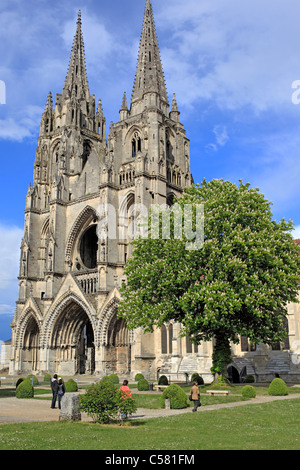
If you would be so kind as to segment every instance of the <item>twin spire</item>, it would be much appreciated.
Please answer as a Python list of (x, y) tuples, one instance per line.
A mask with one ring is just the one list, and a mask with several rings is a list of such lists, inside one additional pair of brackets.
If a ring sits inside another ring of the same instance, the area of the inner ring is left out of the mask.
[(164, 102), (168, 105), (168, 100), (164, 77), (157, 38), (151, 1), (147, 0), (146, 3), (139, 51), (137, 67), (132, 96), (132, 103), (143, 99), (145, 93), (157, 93)]
[(89, 86), (86, 71), (86, 67), (84, 45), (82, 30), (81, 15), (81, 10), (79, 10), (78, 14), (76, 34), (75, 35), (70, 59), (68, 71), (65, 81), (63, 92), (63, 96), (69, 95), (78, 98), (83, 97), (88, 100), (89, 94)]
[[(145, 10), (139, 50), (137, 66), (132, 95), (132, 105), (143, 101), (144, 97), (147, 93), (157, 94), (163, 103), (163, 107), (167, 109), (169, 105), (162, 65), (154, 21), (152, 5), (150, 0), (146, 0)], [(89, 98), (89, 86), (86, 71), (86, 66), (84, 44), (82, 31), (81, 10), (79, 10), (76, 30), (67, 74), (64, 85), (62, 94), (64, 99), (73, 98), (78, 99), (82, 98), (88, 100)], [(124, 93), (121, 111), (128, 111), (126, 96)], [(47, 106), (50, 106), (50, 98), (48, 98)]]

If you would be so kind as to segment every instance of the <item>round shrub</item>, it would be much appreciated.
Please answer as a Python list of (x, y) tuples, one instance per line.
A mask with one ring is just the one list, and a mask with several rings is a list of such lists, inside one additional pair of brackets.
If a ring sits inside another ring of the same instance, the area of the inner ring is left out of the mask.
[(168, 399), (170, 400), (170, 405), (171, 409), (179, 409), (186, 408), (188, 407), (187, 398), (186, 394), (185, 393), (181, 387), (175, 384), (171, 384), (168, 388), (163, 391), (161, 398), (161, 407), (164, 408), (165, 406), (165, 400)]
[(283, 396), (288, 395), (288, 389), (286, 384), (283, 380), (279, 378), (275, 378), (271, 383), (268, 389), (268, 391), (269, 395), (276, 396)]
[(245, 379), (245, 383), (254, 383), (255, 381), (255, 379), (253, 375), (249, 374), (250, 375), (246, 375)]
[(33, 386), (37, 386), (39, 383), (37, 377), (33, 374), (29, 374), (27, 377), (27, 379), (31, 381), (32, 384), (33, 382)]
[(34, 389), (33, 387), (30, 379), (25, 379), (19, 384), (16, 390), (16, 398), (33, 398), (34, 396)]
[(254, 387), (250, 385), (247, 385), (242, 388), (242, 397), (246, 399), (256, 398), (256, 391)]
[(117, 374), (111, 373), (113, 374), (111, 374), (108, 376), (112, 382), (112, 383), (117, 385), (118, 383), (119, 385), (119, 378)]
[(191, 377), (191, 381), (193, 382), (196, 381), (198, 385), (204, 385), (204, 381), (202, 377), (197, 373), (193, 373)]
[(77, 384), (73, 379), (69, 379), (65, 384), (65, 389), (66, 393), (69, 392), (77, 392), (78, 390)]
[(17, 380), (16, 384), (16, 388), (17, 388), (19, 384), (25, 380), (25, 379), (21, 377)]
[(135, 375), (135, 379), (134, 380), (138, 382), (139, 380), (144, 379), (144, 375), (140, 373), (138, 373)]
[(145, 379), (143, 378), (138, 381), (137, 387), (139, 391), (148, 391), (149, 389), (149, 382)]
[(158, 383), (158, 385), (167, 385), (169, 384), (168, 379), (165, 375), (163, 375), (159, 378)]
[(44, 377), (44, 383), (51, 383), (51, 375), (49, 374), (45, 374)]

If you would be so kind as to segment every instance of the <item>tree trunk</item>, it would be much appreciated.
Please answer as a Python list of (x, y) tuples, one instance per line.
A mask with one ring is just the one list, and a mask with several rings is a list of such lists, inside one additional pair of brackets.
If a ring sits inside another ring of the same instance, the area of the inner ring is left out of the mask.
[(212, 359), (213, 363), (211, 370), (214, 376), (214, 382), (218, 383), (220, 376), (222, 380), (226, 377), (227, 369), (227, 365), (232, 361), (231, 355), (231, 351), (229, 339), (224, 331), (219, 331), (215, 336), (214, 347)]

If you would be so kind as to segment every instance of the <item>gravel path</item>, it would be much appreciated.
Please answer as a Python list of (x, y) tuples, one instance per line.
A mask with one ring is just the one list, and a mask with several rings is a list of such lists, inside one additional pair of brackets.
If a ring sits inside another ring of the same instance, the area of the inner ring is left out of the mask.
[[(27, 422), (59, 421), (60, 409), (50, 409), (50, 402), (47, 400), (25, 399), (18, 399), (14, 397), (7, 398), (0, 398), (0, 424)], [(277, 400), (286, 400), (296, 398), (300, 398), (300, 394), (292, 394), (287, 396), (275, 397), (267, 396), (259, 397), (246, 401), (224, 404), (212, 405), (204, 406), (198, 409), (198, 412), (202, 412), (214, 410), (249, 405), (271, 402)], [(160, 409), (154, 410), (139, 408), (135, 414), (130, 419), (143, 419), (165, 417), (191, 412), (191, 408), (176, 410), (168, 410)], [(82, 412), (82, 421), (92, 421), (89, 417)]]

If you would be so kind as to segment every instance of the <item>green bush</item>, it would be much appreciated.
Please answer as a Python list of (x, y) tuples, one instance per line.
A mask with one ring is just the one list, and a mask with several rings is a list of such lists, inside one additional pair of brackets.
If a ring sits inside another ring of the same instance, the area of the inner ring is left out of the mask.
[(198, 385), (204, 385), (204, 381), (202, 377), (197, 373), (193, 373), (191, 377), (191, 381), (193, 382), (196, 381)]
[(69, 379), (65, 384), (65, 389), (66, 393), (69, 392), (76, 392), (78, 391), (78, 387), (76, 382), (72, 379)]
[(140, 373), (138, 373), (135, 375), (135, 379), (134, 380), (138, 382), (140, 379), (144, 379), (144, 375)]
[(171, 384), (168, 388), (163, 391), (161, 398), (161, 407), (164, 408), (165, 406), (165, 400), (168, 399), (170, 400), (170, 405), (171, 409), (180, 409), (188, 407), (187, 398), (186, 394), (185, 393), (181, 387), (175, 384)]
[(283, 396), (288, 395), (288, 389), (286, 384), (283, 380), (279, 378), (275, 378), (271, 383), (269, 386), (268, 391), (269, 395), (276, 396)]
[(131, 414), (136, 411), (136, 403), (130, 398), (124, 399), (121, 393), (111, 381), (112, 380), (103, 379), (97, 384), (90, 385), (85, 394), (79, 396), (80, 402), (79, 409), (89, 415), (93, 420), (95, 422), (106, 424), (115, 419), (121, 421), (122, 419), (122, 413)]
[(245, 383), (254, 383), (255, 381), (255, 377), (253, 375), (249, 374), (250, 375), (246, 375), (245, 379)]
[(242, 397), (246, 399), (256, 398), (256, 391), (254, 387), (250, 385), (247, 385), (242, 388)]
[(17, 388), (19, 384), (25, 380), (23, 377), (21, 377), (17, 380), (16, 384), (16, 388)]
[(159, 378), (158, 383), (158, 385), (167, 385), (169, 384), (168, 379), (165, 375), (163, 375)]
[(149, 382), (145, 379), (140, 379), (138, 382), (137, 387), (139, 391), (148, 391), (149, 389)]
[(34, 389), (33, 387), (30, 379), (25, 379), (19, 384), (16, 390), (16, 398), (33, 398), (34, 396)]
[(49, 374), (45, 374), (44, 377), (44, 383), (50, 384), (51, 382), (51, 375)]
[(119, 383), (119, 378), (117, 374), (111, 373), (113, 374), (111, 374), (108, 376), (112, 382), (114, 384), (118, 385)]
[(39, 382), (37, 378), (34, 374), (30, 374), (27, 376), (27, 380), (28, 378), (31, 382), (32, 384), (33, 382), (33, 386), (35, 386), (39, 385)]

